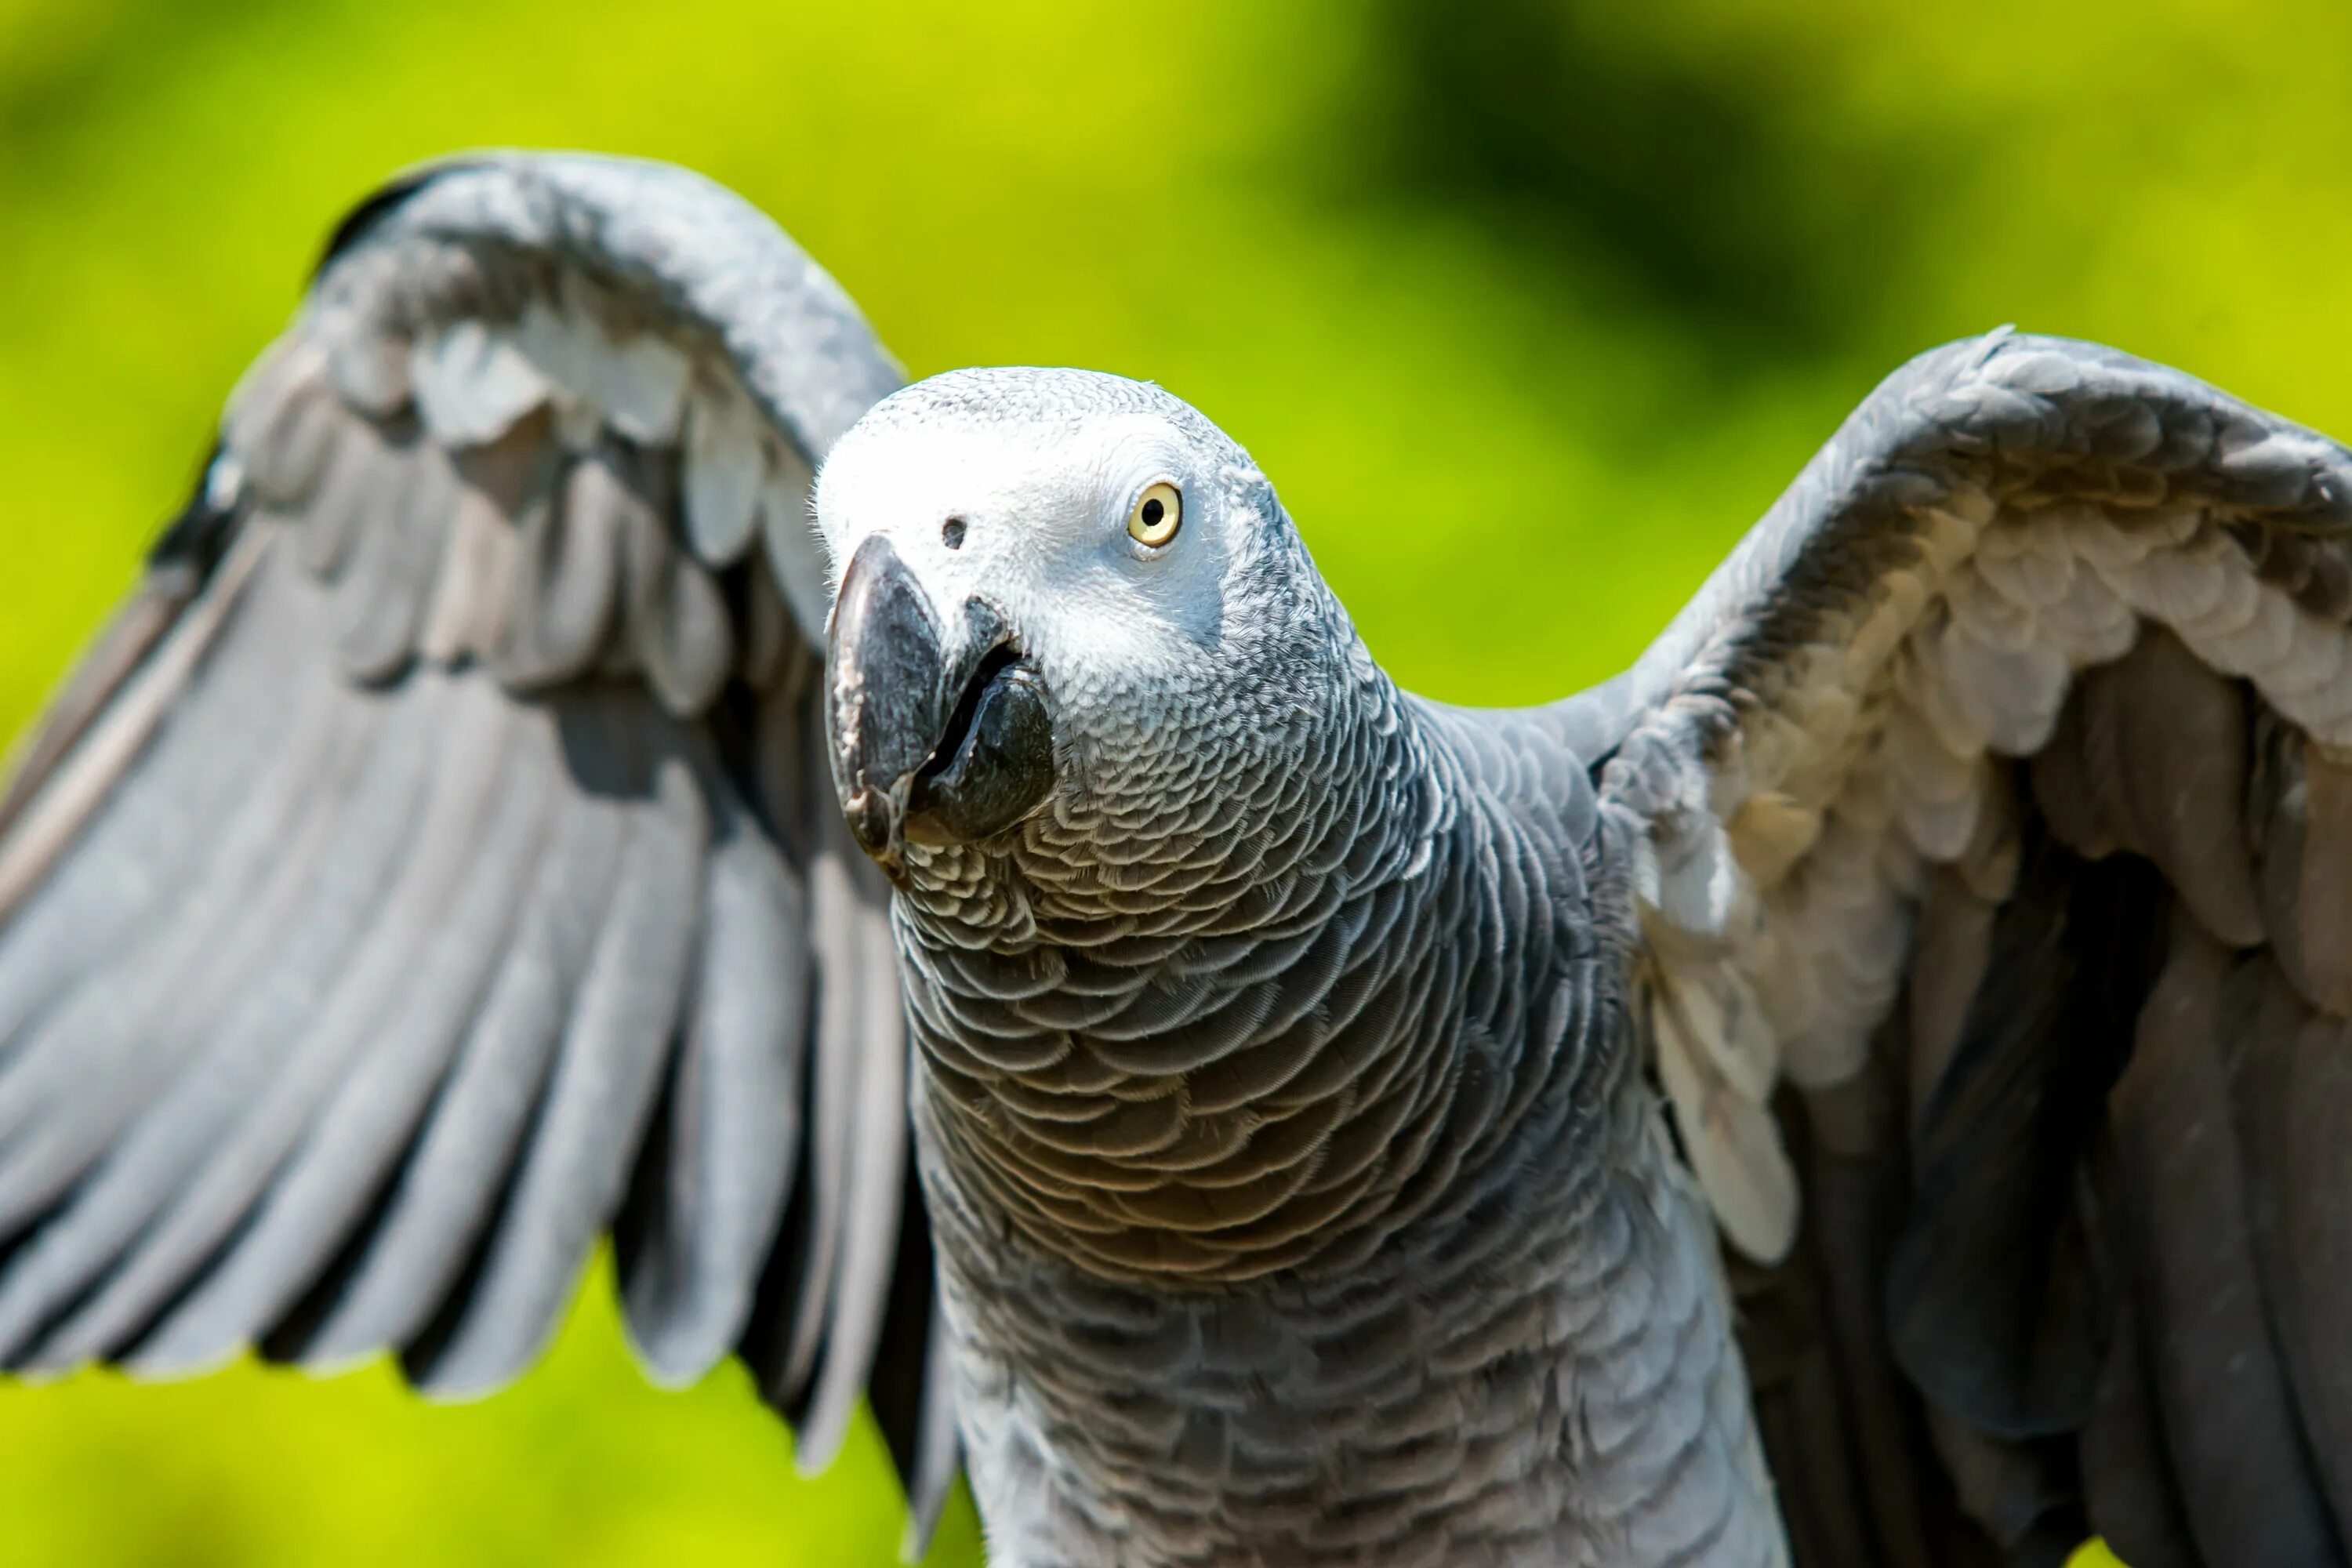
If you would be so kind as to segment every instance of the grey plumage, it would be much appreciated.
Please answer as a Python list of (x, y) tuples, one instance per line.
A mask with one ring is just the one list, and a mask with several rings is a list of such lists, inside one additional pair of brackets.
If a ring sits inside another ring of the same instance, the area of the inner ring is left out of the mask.
[[(1922, 357), (1863, 408), (1625, 684), (1665, 700), (1619, 751), (1616, 795), (1637, 790), (1654, 833), (1705, 839), (1706, 818), (1810, 764), (1781, 718), (1826, 679), (1869, 683), (1868, 664), (1826, 651), (1843, 638), (1874, 660), (1921, 627), (1948, 647), (1954, 626), (2011, 648), (2053, 635), (2084, 678), (2063, 713), (2032, 679), (1986, 682), (1962, 728), (1936, 718), (1933, 684), (1897, 678), (1898, 700), (1925, 706), (1937, 746), (2032, 753), (2030, 804), (2078, 854), (2147, 856), (2168, 879), (2088, 929), (2117, 932), (2179, 902), (2174, 945), (2273, 943), (2290, 974), (2334, 945), (2308, 942), (2309, 853), (2305, 737), (2336, 734), (2342, 697), (2325, 625), (2262, 568), (2273, 540), (2305, 561), (2340, 552), (2347, 471), (2341, 448), (2106, 350), (1999, 337)], [(2061, 1251), (2084, 1258), (2037, 1281), (2121, 1276), (2132, 1297), (2084, 1322), (2104, 1363), (2094, 1408), (2081, 1409), (2082, 1357), (1955, 1376), (1968, 1315), (1994, 1306), (2029, 1231), (2011, 1224), (1973, 1266), (1948, 1244), (1924, 1248), (1907, 1289), (1932, 1303), (1934, 1262), (1954, 1266), (1937, 1326), (1917, 1331), (1904, 1358), (1924, 1378), (1936, 1427), (1964, 1506), (1998, 1539), (2009, 1536), (2009, 1484), (1964, 1453), (2019, 1424), (2062, 1457), (2079, 1436), (2091, 1519), (2161, 1560), (2333, 1561), (2338, 1526), (2312, 1484), (2317, 1371), (2287, 1373), (2284, 1418), (2267, 1447), (2225, 1405), (2258, 1390), (2232, 1373), (2196, 1393), (2199, 1369), (2267, 1360), (2286, 1303), (2253, 1264), (2260, 1207), (2231, 1201), (2225, 1172), (2200, 1180), (2178, 1165), (2210, 1145), (2195, 1129), (2251, 1102), (2230, 1086), (2233, 1056), (2300, 1033), (2242, 1001), (2219, 1006), (2210, 1036), (2177, 1021), (2181, 984), (2168, 978), (2153, 994), (2116, 1100), (2095, 1094), (2049, 1139), (2018, 1112), (1992, 1118), (1957, 1151), (1965, 1182), (2014, 1182), (2039, 1166), (2037, 1212), (2082, 1236)], [(2091, 1005), (2084, 1024), (2052, 1037), (2062, 1053), (2020, 1056), (2006, 1086), (2086, 1069), (2133, 1012), (2130, 960), (2114, 954), (2069, 978), (2020, 984), (2021, 966), (2075, 948), (2055, 937), (1979, 973), (1973, 931), (2035, 895), (2031, 873), (1986, 908), (1931, 865), (1912, 984), (1914, 1028), (1932, 1031), (1923, 1066), (1946, 1078), (1967, 1058), (1931, 1043), (1960, 1025), (1952, 988), (1969, 974), (1965, 1030), (2019, 1031), (2034, 1009)], [(1908, 574), (1966, 579), (1973, 548), (1977, 584), (2006, 585), (2008, 608), (1940, 619), (1891, 585)], [(1854, 755), (1832, 816), (1884, 820), (1867, 733), (1823, 739)], [(1788, 962), (1790, 945), (1751, 949), (1736, 926), (1680, 935), (1716, 963)], [(1674, 752), (1718, 758), (1715, 796), (1696, 817), (1675, 803)], [(1891, 918), (1913, 897), (1918, 872), (1900, 855), (1880, 863), (1874, 897)], [(1911, 1176), (1911, 1226), (1952, 1207), (1951, 1189), (1925, 1166)], [(2088, 583), (2152, 624), (2137, 651), (2109, 630), (2113, 613), (2083, 598)], [(2325, 1227), (2311, 1209), (2293, 1237), (2273, 1225), (2273, 1254), (2325, 1256)], [(2072, 1366), (2062, 1405), (2013, 1405), (2002, 1389), (2044, 1387), (2059, 1365)], [(2014, 573), (1991, 563), (2040, 552), (2068, 562), (2072, 579)], [(1915, 1081), (1924, 1158), (1934, 1162), (1937, 1087)], [(2070, 1504), (2064, 1468), (2032, 1482), (2055, 1509)], [(2064, 879), (2077, 899), (2105, 872), (2091, 867)], [(2111, 1164), (2094, 1157), (2111, 1117), (2118, 1144)], [(2308, 1176), (2281, 1187), (2309, 1201), (2327, 1184)], [(2250, 879), (2237, 818), (2242, 798), (2253, 852)], [(1990, 1211), (1964, 1202), (1956, 1215), (1975, 1227)], [(2085, 1183), (2106, 1193), (2090, 1212), (2080, 1206)], [(2014, 1307), (1986, 1330), (2015, 1333)]]
[[(831, 1029), (841, 1001), (814, 993), (807, 887), (810, 801), (777, 799), (715, 711), (777, 700), (806, 706), (807, 631), (775, 620), (812, 588), (757, 582), (747, 486), (781, 489), (898, 375), (836, 289), (756, 214), (688, 175), (606, 161), (487, 156), (427, 171), (340, 235), (303, 315), (231, 400), (221, 452), (142, 594), (22, 760), (0, 871), (14, 912), (0, 945), (0, 1184), (11, 1218), (0, 1244), (0, 1361), (43, 1370), (102, 1357), (158, 1373), (209, 1363), (246, 1345), (321, 1366), (394, 1348), (426, 1387), (474, 1389), (512, 1377), (549, 1334), (600, 1229), (618, 1226), (630, 1330), (658, 1376), (686, 1382), (761, 1330), (761, 1293), (806, 1126), (797, 1106), (809, 1032)], [(824, 1420), (837, 1430), (868, 1373), (894, 1268), (930, 1279), (921, 1226), (901, 1249), (899, 1158), (844, 1165), (832, 1225), (858, 1225), (856, 1279), (809, 1323), (807, 1358), (824, 1366)], [(852, 876), (828, 911), (870, 954), (881, 921), (875, 884)], [(952, 1473), (932, 1440), (921, 1476), (928, 1520)], [(684, 436), (665, 403), (692, 373), (696, 413)], [(733, 618), (747, 605), (766, 643), (754, 666)]]
[[(614, 880), (577, 977), (573, 1006), (552, 1071), (468, 1304), (430, 1354), (429, 1382), (462, 1393), (505, 1384), (541, 1348), (620, 1193), (658, 1084), (664, 1052), (676, 1038), (698, 922), (695, 912), (707, 843), (707, 816), (682, 761), (659, 750), (645, 754), (642, 738), (593, 709), (571, 739), (590, 779), (626, 803)], [(621, 777), (596, 777), (616, 761)]]
[(391, 1349), (422, 1387), (473, 1393), (516, 1376), (544, 1343), (599, 1234), (614, 1235), (630, 1336), (658, 1379), (688, 1382), (733, 1348), (823, 1466), (867, 1389), (924, 1536), (964, 1453), (998, 1560), (1009, 1564), (2041, 1563), (2102, 1526), (2147, 1563), (2337, 1560), (2352, 1501), (2341, 1176), (2352, 907), (2352, 453), (2177, 374), (2095, 346), (2000, 333), (1922, 355), (1868, 398), (1645, 656), (1608, 686), (1537, 710), (1457, 710), (1400, 692), (1370, 658), (1248, 453), (1157, 388), (1072, 371), (960, 372), (907, 390), (842, 293), (759, 216), (696, 178), (645, 164), (495, 154), (422, 170), (353, 215), (293, 327), (238, 389), (200, 494), (0, 799), (0, 1364), (189, 1370), (246, 1348), (322, 1366)]
[(756, 1268), (782, 1214), (804, 1107), (798, 1102), (810, 973), (793, 934), (807, 928), (806, 892), (731, 789), (719, 794), (707, 875), (706, 926), (695, 984), (701, 1004), (672, 1065), (663, 1135), (649, 1146), (638, 1209), (618, 1231), (622, 1288), (632, 1339), (656, 1376), (681, 1383), (718, 1359), (747, 1310)]

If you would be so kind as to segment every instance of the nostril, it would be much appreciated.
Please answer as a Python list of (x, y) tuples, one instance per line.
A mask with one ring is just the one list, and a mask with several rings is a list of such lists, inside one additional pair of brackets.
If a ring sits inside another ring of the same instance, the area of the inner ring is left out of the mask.
[(942, 541), (949, 550), (959, 550), (964, 542), (966, 528), (965, 520), (959, 516), (950, 516), (945, 520), (942, 529)]

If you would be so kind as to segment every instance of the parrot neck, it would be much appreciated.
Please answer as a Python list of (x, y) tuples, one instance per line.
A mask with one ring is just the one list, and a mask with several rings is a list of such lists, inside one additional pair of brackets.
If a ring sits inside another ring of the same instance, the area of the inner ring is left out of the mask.
[(1228, 843), (1130, 867), (1110, 858), (1060, 862), (1058, 879), (1015, 856), (1005, 881), (961, 905), (1022, 914), (996, 926), (943, 917), (940, 904), (902, 895), (898, 914), (936, 1172), (995, 1224), (1108, 1279), (1200, 1286), (1355, 1267), (1423, 1214), (1456, 1200), (1570, 1105), (1573, 1078), (1598, 1064), (1601, 1013), (1591, 1005), (1592, 941), (1578, 934), (1584, 884), (1559, 826), (1478, 785), (1439, 710), (1402, 697), (1375, 668), (1340, 725), (1306, 738), (1308, 761), (1273, 783), (1278, 808)]

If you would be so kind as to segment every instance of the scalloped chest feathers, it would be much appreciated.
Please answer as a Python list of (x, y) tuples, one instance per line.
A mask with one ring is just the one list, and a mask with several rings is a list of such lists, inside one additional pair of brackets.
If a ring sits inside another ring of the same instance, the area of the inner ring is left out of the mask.
[(1427, 709), (1426, 811), (1410, 781), (1317, 876), (1298, 876), (1229, 930), (1004, 956), (925, 939), (920, 921), (900, 921), (922, 1075), (915, 1092), (921, 1164), (939, 1237), (963, 1439), (997, 1563), (1047, 1565), (1773, 1563), (1782, 1558), (1704, 1210), (1667, 1149), (1631, 1044), (1626, 925), (1575, 762), (1542, 733)]

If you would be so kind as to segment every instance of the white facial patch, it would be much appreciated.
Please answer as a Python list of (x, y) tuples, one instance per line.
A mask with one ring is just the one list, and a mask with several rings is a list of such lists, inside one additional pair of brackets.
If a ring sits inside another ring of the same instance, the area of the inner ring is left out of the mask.
[[(818, 477), (817, 524), (834, 562), (846, 561), (869, 534), (884, 534), (951, 628), (962, 600), (982, 598), (1009, 622), (1024, 648), (1073, 694), (1118, 673), (1130, 681), (1198, 657), (1221, 626), (1222, 583), (1227, 558), (1216, 477), (1231, 453), (1205, 450), (1197, 435), (1162, 415), (1134, 407), (1043, 418), (1018, 409), (995, 417), (984, 399), (927, 399), (925, 383), (888, 399), (839, 441)], [(1182, 530), (1158, 548), (1136, 539), (1128, 523), (1138, 500), (1155, 483), (1174, 486), (1184, 497)]]

